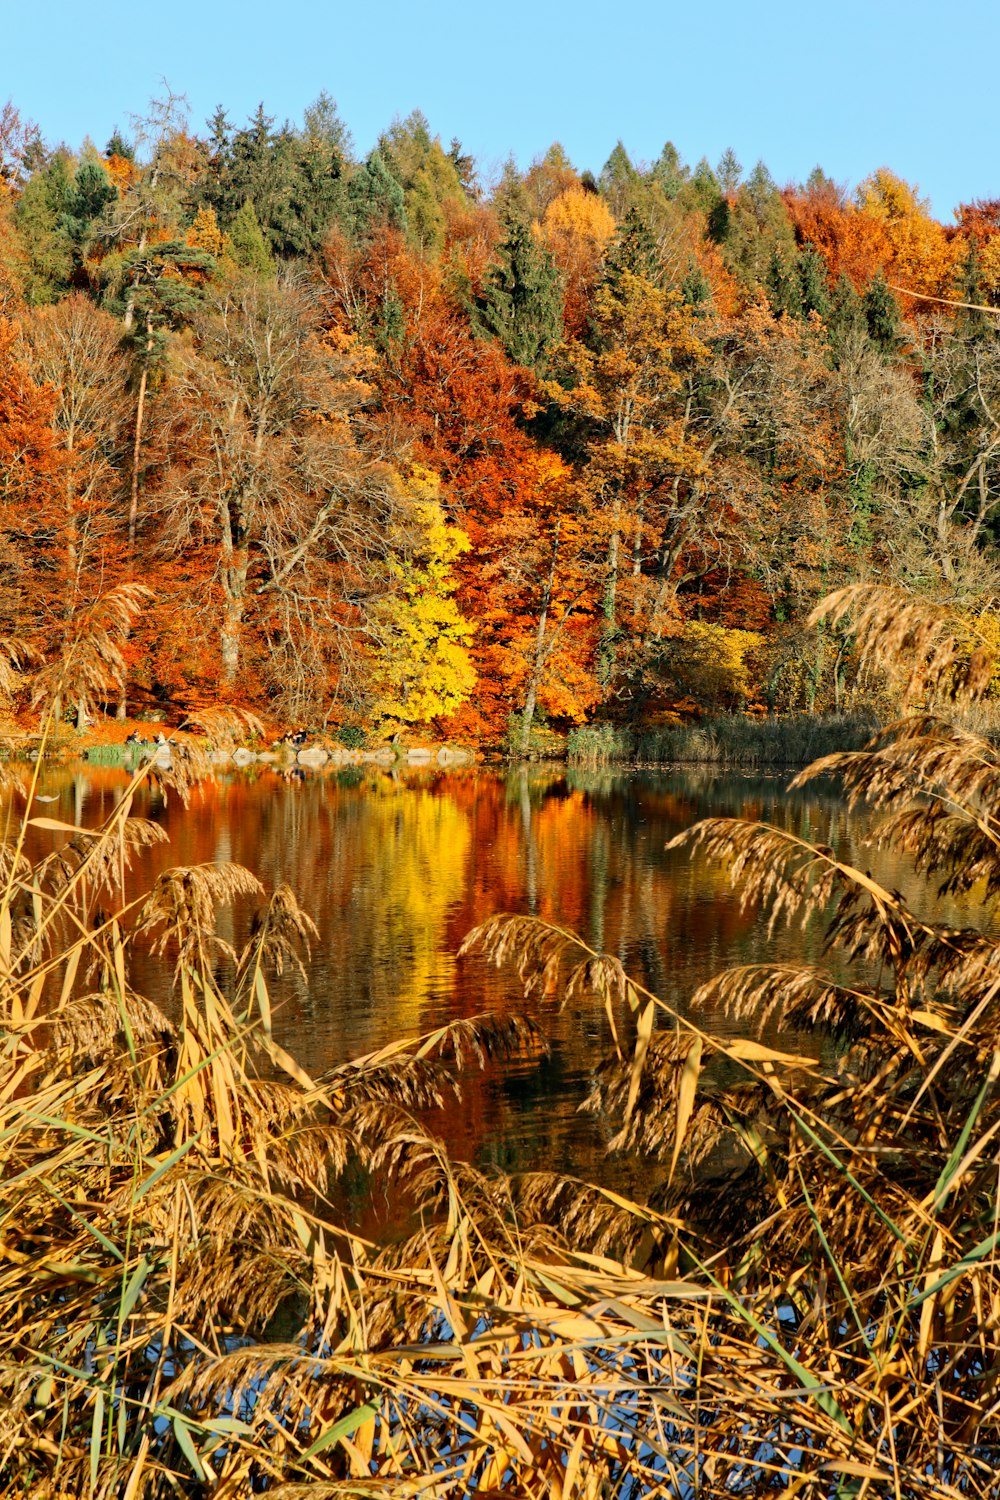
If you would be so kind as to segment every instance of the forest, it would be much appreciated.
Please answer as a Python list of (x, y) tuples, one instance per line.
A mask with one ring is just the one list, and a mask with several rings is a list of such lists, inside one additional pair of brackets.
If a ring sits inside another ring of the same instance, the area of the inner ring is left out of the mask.
[(395, 120), (363, 159), (330, 97), (322, 94), (297, 124), (279, 123), (264, 108), (237, 124), (221, 108), (197, 130), (182, 98), (168, 92), (102, 146), (56, 147), (9, 102), (0, 115), (0, 631), (11, 666), (1, 685), (8, 717), (27, 710), (30, 677), (61, 658), (114, 590), (133, 587), (115, 692), (99, 704), (110, 718), (183, 717), (221, 703), (253, 710), (267, 722), (390, 734), (423, 728), (473, 743), (528, 749), (534, 726), (653, 725), (715, 712), (787, 713), (884, 705), (892, 687), (860, 653), (846, 623), (809, 624), (819, 599), (873, 579), (954, 611), (981, 644), (996, 645), (989, 605), (1000, 589), (1000, 339), (1000, 199), (959, 205), (947, 226), (886, 166), (852, 189), (815, 170), (804, 184), (777, 185), (764, 164), (684, 162), (669, 141), (653, 163), (633, 162), (619, 141), (598, 174), (575, 168), (557, 143), (522, 171), (511, 159), (490, 183), (456, 138), (446, 147), (420, 112)]

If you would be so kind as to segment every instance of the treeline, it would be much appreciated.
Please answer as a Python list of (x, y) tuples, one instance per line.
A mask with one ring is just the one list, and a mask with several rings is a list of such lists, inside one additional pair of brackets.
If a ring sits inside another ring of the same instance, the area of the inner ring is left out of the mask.
[(806, 626), (815, 602), (840, 586), (873, 578), (947, 602), (967, 619), (971, 642), (994, 644), (1000, 456), (1000, 302), (1000, 200), (962, 205), (945, 228), (907, 184), (883, 167), (851, 193), (816, 170), (805, 184), (779, 188), (761, 163), (746, 173), (732, 153), (688, 167), (669, 143), (653, 164), (634, 163), (619, 143), (597, 177), (575, 168), (557, 144), (523, 173), (511, 162), (488, 188), (458, 140), (445, 147), (419, 113), (394, 123), (364, 160), (325, 95), (292, 127), (259, 111), (239, 127), (220, 109), (199, 133), (176, 97), (156, 101), (147, 118), (99, 147), (51, 148), (11, 103), (0, 114), (0, 635), (6, 640), (0, 690), (18, 707), (21, 670), (55, 659), (79, 632), (95, 628), (94, 601), (125, 582), (150, 589), (124, 643), (125, 668), (108, 712), (239, 702), (277, 719), (390, 727), (432, 723), (448, 734), (527, 744), (532, 722), (651, 721), (681, 710), (839, 708), (893, 688), (856, 654), (848, 628)]

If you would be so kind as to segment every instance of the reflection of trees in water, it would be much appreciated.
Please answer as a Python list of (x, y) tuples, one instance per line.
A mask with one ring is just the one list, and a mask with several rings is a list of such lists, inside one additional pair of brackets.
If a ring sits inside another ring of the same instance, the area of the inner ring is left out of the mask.
[[(136, 894), (164, 867), (229, 858), (250, 868), (270, 887), (288, 881), (321, 930), (307, 980), (288, 974), (280, 986), (279, 1035), (313, 1072), (458, 1015), (522, 1002), (513, 979), (454, 956), (468, 929), (497, 911), (530, 912), (580, 932), (593, 946), (616, 954), (640, 981), (672, 1003), (684, 1005), (698, 985), (729, 964), (818, 957), (818, 934), (780, 927), (770, 939), (763, 918), (742, 907), (720, 867), (665, 846), (674, 835), (701, 817), (728, 814), (766, 822), (832, 847), (891, 886), (915, 886), (911, 873), (861, 844), (870, 821), (847, 809), (830, 783), (789, 794), (782, 777), (699, 768), (636, 772), (544, 766), (497, 773), (477, 768), (455, 774), (316, 776), (286, 782), (276, 775), (229, 777), (197, 791), (188, 810), (175, 798), (143, 790), (134, 810), (165, 825), (171, 844), (145, 851), (127, 885)], [(549, 1063), (529, 1056), (503, 1075), (466, 1073), (462, 1096), (435, 1125), (460, 1153), (599, 1170), (603, 1147), (592, 1119), (574, 1114), (606, 1038), (600, 1007), (583, 1003), (560, 1016), (542, 1000), (544, 1026), (557, 1048)], [(98, 823), (126, 781), (118, 771), (76, 767), (46, 771), (46, 792), (60, 798), (48, 811), (57, 818)], [(148, 994), (162, 994), (169, 970), (149, 955), (138, 955), (136, 977)], [(242, 906), (223, 918), (222, 933), (239, 947), (253, 913)]]

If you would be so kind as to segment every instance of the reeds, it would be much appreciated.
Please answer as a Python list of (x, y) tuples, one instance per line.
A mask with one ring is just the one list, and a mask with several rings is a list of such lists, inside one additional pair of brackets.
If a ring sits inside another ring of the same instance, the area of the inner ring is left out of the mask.
[(572, 731), (567, 742), (567, 756), (571, 762), (588, 765), (616, 763), (717, 765), (752, 769), (802, 766), (821, 755), (863, 747), (877, 726), (871, 718), (863, 714), (801, 715), (779, 718), (753, 719), (738, 715), (717, 716), (695, 724), (668, 725), (634, 731), (610, 724), (594, 725)]
[[(33, 867), (18, 835), (5, 853), (0, 922), (0, 1471), (7, 1493), (42, 1496), (335, 1495), (625, 1497), (994, 1497), (1000, 1460), (1000, 1091), (1000, 946), (987, 919), (962, 931), (935, 920), (933, 887), (921, 912), (828, 850), (765, 826), (718, 818), (685, 836), (724, 862), (749, 899), (768, 902), (775, 921), (826, 920), (830, 968), (737, 968), (708, 984), (685, 1019), (569, 933), (530, 917), (497, 917), (470, 936), (466, 948), (517, 968), (526, 994), (523, 1019), (460, 1021), (312, 1078), (276, 1041), (268, 974), (307, 958), (313, 930), (289, 890), (263, 894), (249, 871), (217, 866), (167, 872), (142, 902), (122, 905), (120, 868), (147, 833), (131, 819), (132, 788), (100, 830), (70, 830), (69, 852)], [(610, 1043), (587, 1102), (615, 1132), (611, 1148), (644, 1157), (652, 1186), (645, 1202), (552, 1174), (488, 1175), (449, 1159), (425, 1119), (460, 1084), (462, 1066), (536, 1047), (553, 994), (566, 1005), (604, 1006)], [(908, 852), (933, 883), (984, 897), (1000, 887), (1000, 760), (990, 745), (929, 712), (884, 729), (868, 749), (833, 756), (803, 774), (834, 774), (883, 814), (875, 839)], [(336, 1176), (357, 1160), (411, 1208), (409, 1237), (386, 1247), (365, 1240), (337, 1209)], [(261, 912), (225, 991), (218, 978), (216, 910), (236, 894), (258, 896)], [(829, 1063), (762, 1046), (753, 1035), (761, 1012), (830, 1033)], [(174, 998), (136, 994), (131, 955), (152, 940), (175, 957)], [(722, 1004), (748, 1027), (744, 1037), (718, 1037), (698, 1024), (699, 999)], [(201, 769), (178, 754), (168, 774), (184, 789)]]

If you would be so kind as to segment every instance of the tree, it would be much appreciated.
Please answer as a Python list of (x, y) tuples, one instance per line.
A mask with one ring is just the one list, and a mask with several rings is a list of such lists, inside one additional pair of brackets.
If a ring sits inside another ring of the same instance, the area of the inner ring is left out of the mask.
[(315, 253), (320, 247), (331, 226), (345, 217), (347, 188), (353, 166), (353, 145), (350, 132), (341, 118), (334, 100), (324, 90), (304, 112), (302, 129), (295, 134), (294, 147), (295, 168), (293, 196), (303, 253)]
[(24, 305), (24, 288), (27, 257), (25, 246), (15, 224), (14, 205), (10, 198), (0, 193), (0, 316), (15, 317)]
[(53, 425), (57, 394), (52, 387), (34, 380), (28, 365), (19, 325), (9, 318), (0, 318), (0, 633), (28, 639), (42, 653), (57, 651), (62, 637), (67, 554), (64, 497), (65, 458)]
[(412, 245), (426, 255), (437, 256), (443, 250), (449, 214), (465, 203), (464, 189), (454, 162), (443, 149), (439, 137), (432, 136), (426, 119), (418, 109), (403, 121), (395, 120), (379, 143), (379, 149), (391, 173), (402, 189), (406, 232)]
[(794, 271), (777, 248), (772, 248), (763, 285), (774, 316), (786, 314), (790, 316), (798, 316), (801, 310), (801, 298)]
[(560, 142), (554, 142), (544, 155), (534, 161), (525, 176), (523, 185), (528, 205), (528, 211), (533, 221), (542, 221), (552, 203), (565, 192), (580, 187), (580, 179)]
[(274, 118), (266, 114), (262, 102), (244, 128), (235, 130), (230, 127), (223, 113), (219, 110), (211, 123), (212, 174), (203, 190), (224, 228), (229, 229), (248, 201), (252, 203), (270, 248), (279, 255), (303, 248), (296, 243), (292, 202), (293, 144), (289, 126), (274, 129)]
[(405, 232), (406, 218), (404, 192), (381, 150), (377, 148), (370, 153), (352, 180), (348, 192), (348, 206), (354, 233), (358, 237), (363, 237), (382, 227), (390, 227)]
[(573, 482), (573, 472), (554, 454), (539, 451), (523, 464), (519, 495), (521, 507), (498, 523), (499, 539), (505, 537), (508, 545), (498, 547), (496, 560), (485, 568), (488, 582), (504, 595), (508, 623), (500, 662), (517, 704), (517, 746), (522, 756), (528, 755), (536, 710), (541, 704), (552, 716), (578, 724), (602, 695), (593, 668), (593, 609), (602, 574), (598, 534), (586, 487)]
[(231, 223), (228, 236), (232, 258), (240, 268), (254, 275), (268, 277), (274, 274), (275, 266), (263, 235), (251, 200), (247, 199)]
[(651, 170), (651, 176), (666, 198), (672, 202), (677, 199), (684, 185), (690, 178), (690, 170), (684, 163), (674, 143), (667, 141)]
[(632, 206), (624, 215), (605, 254), (604, 277), (606, 283), (616, 295), (620, 294), (623, 274), (627, 272), (657, 284), (661, 279), (661, 270), (655, 239), (647, 222), (638, 210)]
[(861, 215), (877, 223), (884, 234), (889, 253), (884, 268), (888, 280), (906, 289), (935, 296), (949, 296), (952, 278), (962, 253), (961, 242), (948, 238), (942, 226), (931, 217), (928, 204), (918, 197), (917, 190), (886, 168), (880, 168), (859, 186), (856, 197)]
[[(763, 163), (759, 162), (738, 189), (724, 190), (719, 209), (709, 222), (712, 236), (720, 246), (727, 268), (746, 286), (766, 286), (768, 271), (773, 255), (785, 264), (790, 264), (794, 256), (794, 237), (783, 199)], [(732, 181), (732, 171), (724, 174), (727, 181)]]
[(198, 309), (207, 280), (216, 265), (212, 256), (182, 240), (157, 240), (151, 243), (141, 243), (105, 265), (105, 272), (114, 276), (107, 289), (110, 306), (122, 315), (127, 337), (135, 355), (138, 369), (127, 535), (129, 557), (135, 550), (141, 468), (141, 455), (147, 390), (151, 376), (165, 352), (168, 330), (184, 327)]
[(682, 207), (692, 212), (710, 216), (723, 195), (719, 181), (706, 158), (702, 157), (696, 166), (688, 181), (683, 184), (678, 195), (678, 201)]
[(59, 582), (59, 609), (67, 633), (79, 612), (120, 581), (124, 554), (118, 513), (128, 429), (127, 361), (121, 355), (119, 325), (78, 291), (55, 306), (37, 310), (28, 323), (25, 359), (35, 378), (56, 395), (50, 420), (64, 458), (61, 474), (63, 512), (57, 525), (62, 557), (52, 559)]
[(816, 322), (774, 317), (764, 298), (737, 314), (704, 318), (698, 326), (710, 357), (683, 365), (675, 408), (682, 417), (680, 439), (697, 444), (699, 463), (672, 481), (669, 506), (661, 503), (663, 518), (642, 647), (650, 675), (670, 675), (687, 650), (684, 621), (696, 612), (700, 619), (731, 629), (773, 632), (777, 616), (797, 667), (814, 643), (803, 622), (819, 593), (846, 567), (845, 547), (850, 518), (844, 495), (839, 381), (830, 368), (824, 331)]
[(97, 159), (92, 158), (82, 161), (65, 196), (63, 218), (63, 226), (78, 258), (82, 260), (88, 248), (91, 235), (97, 222), (101, 220), (107, 206), (118, 201), (118, 191), (109, 176), (104, 163)]
[(863, 310), (870, 339), (883, 354), (890, 355), (898, 351), (900, 344), (900, 313), (898, 304), (882, 274), (878, 273), (866, 290), (862, 302)]
[(859, 210), (856, 205), (848, 201), (846, 190), (829, 179), (817, 167), (804, 187), (789, 189), (782, 195), (799, 244), (813, 247), (824, 259), (830, 284), (835, 284), (842, 275), (858, 290), (866, 286), (876, 272), (889, 261), (891, 250), (884, 224)]
[[(651, 543), (654, 550), (669, 521), (673, 480), (679, 471), (696, 472), (701, 462), (697, 446), (684, 434), (682, 417), (675, 403), (684, 364), (706, 360), (708, 351), (695, 332), (692, 315), (677, 293), (665, 292), (643, 278), (623, 270), (615, 285), (605, 282), (594, 297), (591, 341), (572, 340), (563, 347), (558, 378), (545, 386), (555, 403), (575, 416), (583, 431), (587, 456), (582, 477), (601, 523), (606, 547), (602, 602), (603, 624), (599, 677), (609, 693), (619, 673), (620, 649), (641, 610), (642, 576)], [(623, 578), (629, 585), (629, 606), (623, 623), (619, 593)]]
[(980, 295), (974, 300), (986, 301), (990, 306), (1000, 306), (1000, 199), (976, 200), (969, 204), (961, 204), (956, 212), (956, 218), (970, 251), (975, 250), (978, 263)]
[(364, 638), (366, 617), (378, 596), (377, 574), (407, 501), (386, 465), (359, 445), (353, 422), (370, 391), (358, 377), (364, 358), (351, 339), (324, 337), (316, 288), (300, 279), (281, 277), (267, 284), (246, 277), (212, 294), (195, 320), (195, 344), (177, 351), (174, 383), (178, 403), (173, 470), (164, 480), (165, 513), (162, 545), (184, 560), (182, 599), (171, 606), (201, 613), (217, 678), (226, 692), (259, 690), (272, 693), (287, 709), (318, 706), (334, 689), (349, 697), (363, 691), (357, 641)]
[(73, 249), (65, 220), (66, 203), (71, 187), (70, 161), (66, 152), (55, 153), (42, 167), (34, 172), (20, 193), (15, 206), (14, 221), (24, 247), (23, 283), (26, 300), (36, 306), (57, 300), (68, 288), (73, 271)]
[(537, 371), (543, 369), (550, 351), (562, 335), (562, 291), (558, 275), (550, 254), (539, 244), (526, 221), (522, 218), (509, 222), (506, 235), (496, 248), (496, 257), (489, 270), (483, 289), (472, 308), (472, 325), (484, 334), (495, 337), (515, 363)]
[(568, 334), (579, 337), (586, 329), (591, 296), (600, 277), (605, 250), (614, 235), (615, 223), (609, 209), (599, 197), (575, 186), (555, 198), (546, 210), (541, 232), (543, 240), (562, 278), (564, 289), (564, 324)]
[(846, 273), (841, 273), (832, 291), (828, 316), (831, 350), (835, 363), (839, 364), (845, 352), (850, 349), (858, 338), (866, 341), (868, 330), (863, 301)]
[(25, 119), (9, 98), (0, 108), (0, 192), (22, 189), (44, 150), (39, 128), (34, 122)]
[(454, 597), (457, 584), (452, 564), (471, 547), (466, 533), (445, 520), (437, 476), (418, 468), (411, 474), (408, 489), (412, 501), (388, 558), (388, 574), (392, 586), (377, 608), (371, 626), (376, 646), (371, 671), (372, 712), (378, 721), (421, 725), (454, 712), (471, 694), (477, 678), (468, 647), (473, 629), (460, 613)]
[(813, 313), (825, 322), (830, 312), (830, 300), (825, 263), (813, 245), (807, 245), (799, 253), (796, 266), (800, 307), (803, 315), (808, 316)]
[(416, 326), (437, 304), (442, 279), (439, 268), (411, 252), (400, 229), (383, 224), (353, 243), (342, 233), (332, 232), (324, 248), (323, 269), (337, 323), (379, 351), (390, 369), (396, 369)]
[(641, 190), (641, 179), (620, 138), (604, 165), (598, 179), (598, 187), (616, 220), (623, 220), (633, 207), (636, 194)]

